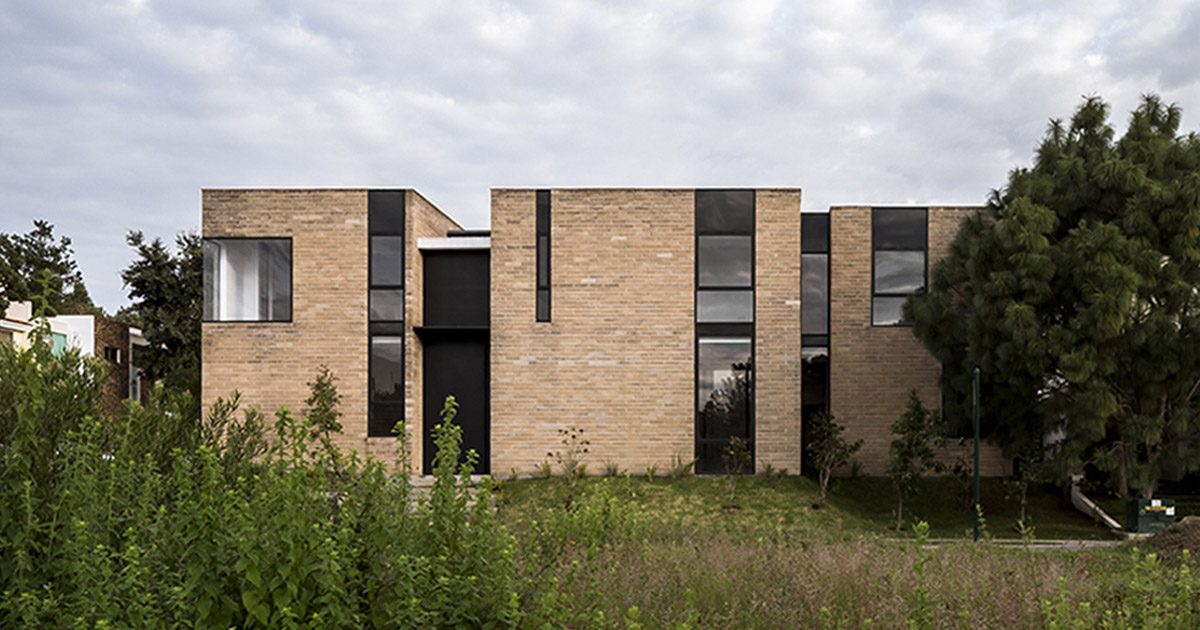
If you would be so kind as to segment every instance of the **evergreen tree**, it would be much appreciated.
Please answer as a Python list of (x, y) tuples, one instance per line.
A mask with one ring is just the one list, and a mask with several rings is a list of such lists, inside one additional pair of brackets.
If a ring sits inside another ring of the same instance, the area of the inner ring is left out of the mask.
[(131, 231), (125, 239), (139, 257), (121, 273), (132, 303), (120, 316), (123, 321), (139, 323), (148, 344), (144, 361), (144, 369), (150, 378), (163, 381), (168, 388), (175, 390), (189, 390), (199, 399), (200, 367), (200, 328), (203, 294), (202, 277), (203, 263), (200, 237), (194, 233), (182, 233), (176, 237), (176, 252), (172, 252), (159, 238), (147, 242), (140, 231)]
[[(47, 300), (48, 314), (102, 314), (99, 308), (94, 305), (85, 287), (83, 277), (75, 262), (70, 238), (63, 236), (55, 239), (53, 225), (43, 220), (35, 220), (33, 229), (25, 234), (0, 234), (0, 315), (6, 310), (9, 303), (29, 300), (35, 295), (43, 295)], [(44, 292), (37, 284), (46, 271), (50, 272), (49, 284)]]
[(897, 437), (889, 445), (889, 459), (886, 471), (892, 481), (897, 494), (897, 531), (903, 530), (903, 509), (905, 497), (912, 494), (917, 480), (927, 471), (944, 472), (945, 466), (936, 459), (936, 450), (945, 445), (945, 427), (939, 412), (929, 410), (924, 407), (915, 389), (910, 391), (907, 409), (892, 426), (892, 431)]
[(960, 401), (969, 401), (971, 367), (979, 365), (983, 376), (982, 416), (986, 429), (1012, 453), (1041, 451), (1044, 436), (1056, 440), (1049, 452), (1059, 473), (1080, 472), (1086, 464), (1112, 473), (1113, 488), (1124, 497), (1133, 489), (1148, 498), (1166, 466), (1193, 472), (1200, 467), (1200, 402), (1200, 292), (1200, 141), (1195, 134), (1178, 135), (1182, 110), (1149, 94), (1132, 114), (1126, 134), (1117, 141), (1108, 122), (1108, 107), (1097, 97), (1087, 97), (1068, 125), (1054, 119), (1037, 150), (1033, 167), (1012, 170), (1006, 188), (993, 192), (985, 209), (964, 221), (947, 257), (933, 268), (930, 294), (912, 298), (905, 308), (916, 334), (943, 364), (943, 385)]

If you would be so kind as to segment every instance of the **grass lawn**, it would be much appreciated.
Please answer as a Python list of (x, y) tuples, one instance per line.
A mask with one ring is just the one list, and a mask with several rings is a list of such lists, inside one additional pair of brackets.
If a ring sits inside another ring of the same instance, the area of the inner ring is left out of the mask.
[[(738, 509), (725, 509), (729, 496), (728, 479), (717, 476), (688, 476), (680, 478), (657, 478), (652, 481), (636, 477), (622, 480), (621, 489), (641, 514), (659, 526), (661, 533), (711, 531), (760, 535), (776, 533), (847, 540), (862, 535), (911, 536), (911, 524), (919, 519), (930, 523), (932, 538), (970, 538), (973, 522), (968, 486), (953, 478), (923, 479), (916, 495), (906, 499), (904, 532), (895, 532), (896, 497), (889, 481), (884, 478), (835, 479), (824, 509), (813, 509), (818, 496), (818, 485), (807, 477), (739, 477), (735, 497)], [(1031, 488), (1026, 516), (1035, 529), (1036, 537), (1046, 539), (1110, 539), (1112, 534), (1069, 506), (1052, 487)], [(567, 497), (566, 485), (557, 477), (549, 480), (535, 479), (505, 482), (501, 495), (501, 511), (516, 518), (533, 517), (541, 510), (561, 506)], [(1008, 498), (1001, 480), (983, 479), (980, 487), (986, 532), (995, 538), (1018, 538), (1019, 505), (1015, 498)], [(597, 479), (580, 480), (580, 493)]]
[[(959, 479), (924, 479), (918, 493), (906, 502), (906, 521), (927, 520), (930, 537), (963, 539), (929, 549), (912, 543), (912, 529), (895, 532), (895, 499), (889, 480), (878, 478), (838, 479), (823, 510), (812, 509), (819, 491), (814, 481), (800, 477), (741, 477), (737, 481), (734, 509), (730, 509), (727, 478), (689, 475), (681, 478), (586, 478), (570, 488), (563, 477), (502, 482), (497, 493), (498, 517), (517, 538), (520, 572), (549, 595), (527, 620), (529, 627), (665, 628), (1056, 628), (1115, 627), (1147, 627), (1151, 620), (1165, 619), (1159, 627), (1197, 627), (1200, 605), (1192, 595), (1200, 590), (1200, 574), (1189, 559), (1150, 557), (1128, 545), (1077, 552), (1035, 552), (1018, 546), (970, 543), (972, 514)], [(1053, 489), (1038, 487), (1030, 495), (1027, 509), (1040, 539), (1099, 539), (1110, 534), (1065, 504)], [(981, 494), (989, 533), (995, 538), (1015, 538), (1019, 507), (997, 480), (984, 480)]]

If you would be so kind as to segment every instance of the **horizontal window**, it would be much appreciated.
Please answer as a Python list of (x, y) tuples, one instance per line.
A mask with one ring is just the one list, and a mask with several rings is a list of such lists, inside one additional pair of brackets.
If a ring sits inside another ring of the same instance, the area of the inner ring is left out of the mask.
[(874, 292), (878, 294), (907, 294), (919, 292), (925, 285), (925, 251), (875, 251)]
[(203, 246), (204, 284), (204, 317), (206, 321), (291, 321), (291, 292), (292, 244), (290, 238), (267, 239), (205, 239)]
[(738, 291), (714, 291), (698, 290), (696, 294), (696, 321), (700, 323), (741, 323), (754, 321), (754, 295), (752, 290)]

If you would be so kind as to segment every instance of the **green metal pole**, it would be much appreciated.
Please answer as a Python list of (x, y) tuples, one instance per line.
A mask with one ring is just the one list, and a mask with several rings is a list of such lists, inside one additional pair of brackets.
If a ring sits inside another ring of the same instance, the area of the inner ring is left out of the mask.
[(978, 542), (980, 531), (980, 454), (980, 374), (980, 367), (975, 367), (973, 371), (973, 418), (974, 440), (974, 506), (975, 510), (974, 527), (974, 541)]

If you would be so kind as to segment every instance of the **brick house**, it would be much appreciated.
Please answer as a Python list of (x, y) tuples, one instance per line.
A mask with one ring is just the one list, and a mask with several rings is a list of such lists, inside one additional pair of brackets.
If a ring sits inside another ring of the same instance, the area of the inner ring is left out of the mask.
[[(419, 470), (433, 457), (428, 435), (447, 393), (458, 398), (465, 445), (479, 452), (481, 471), (529, 473), (549, 452), (561, 450), (559, 428), (582, 427), (591, 444), (587, 459), (595, 473), (607, 462), (634, 473), (696, 457), (698, 472), (723, 472), (720, 453), (734, 435), (749, 443), (757, 466), (801, 471), (804, 418), (828, 406), (850, 438), (866, 440), (858, 460), (865, 473), (882, 473), (894, 423), (914, 387), (930, 407), (940, 405), (939, 367), (899, 318), (904, 297), (927, 286), (929, 264), (943, 255), (968, 207), (832, 207), (828, 213), (800, 213), (800, 189), (493, 189), (491, 231), (467, 231), (414, 190), (204, 190), (205, 284), (202, 397), (205, 405), (238, 389), (247, 404), (300, 411), (319, 364), (336, 374), (344, 412), (342, 446), (386, 457), (396, 448), (390, 428), (405, 419)], [(1008, 462), (989, 446), (980, 470), (987, 475), (1005, 475)], [(952, 445), (943, 455), (951, 460), (966, 448)]]

